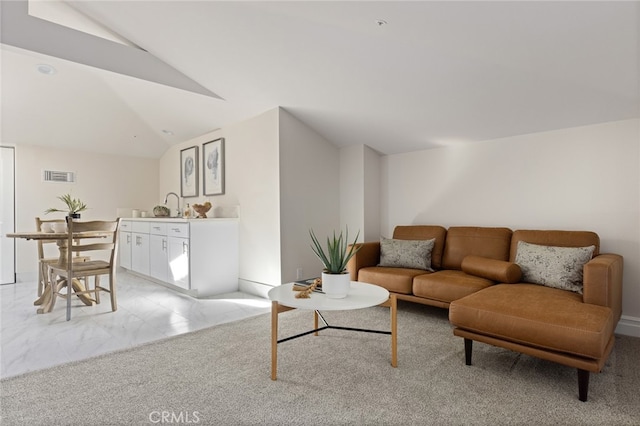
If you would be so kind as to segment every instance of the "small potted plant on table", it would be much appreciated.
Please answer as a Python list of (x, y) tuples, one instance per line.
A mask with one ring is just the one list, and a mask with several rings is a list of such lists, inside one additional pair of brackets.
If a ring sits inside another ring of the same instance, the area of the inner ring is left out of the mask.
[(78, 219), (81, 217), (80, 212), (86, 210), (87, 208), (86, 204), (79, 199), (75, 199), (69, 194), (65, 194), (58, 197), (57, 198), (67, 205), (67, 209), (62, 209), (50, 208), (45, 210), (45, 214), (56, 212), (67, 212), (69, 218), (74, 219)]
[(312, 243), (312, 249), (324, 265), (324, 269), (322, 273), (322, 291), (330, 298), (343, 298), (347, 296), (350, 286), (350, 275), (346, 270), (347, 263), (356, 253), (361, 248), (356, 243), (359, 235), (359, 231), (352, 244), (348, 244), (348, 228), (343, 238), (342, 230), (338, 236), (334, 231), (332, 239), (327, 236), (326, 251), (321, 244), (312, 230), (310, 232)]

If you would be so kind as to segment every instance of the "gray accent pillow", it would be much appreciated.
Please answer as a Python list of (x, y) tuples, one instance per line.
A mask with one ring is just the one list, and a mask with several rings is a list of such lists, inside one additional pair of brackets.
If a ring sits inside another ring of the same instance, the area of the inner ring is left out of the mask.
[(398, 267), (434, 271), (431, 267), (431, 254), (435, 243), (435, 239), (425, 240), (409, 240), (389, 239), (382, 237), (380, 242), (381, 252), (379, 266), (388, 267)]
[(583, 294), (583, 267), (592, 257), (596, 246), (580, 247), (560, 247), (539, 245), (518, 241), (515, 263), (520, 266), (522, 273), (522, 281), (575, 292)]

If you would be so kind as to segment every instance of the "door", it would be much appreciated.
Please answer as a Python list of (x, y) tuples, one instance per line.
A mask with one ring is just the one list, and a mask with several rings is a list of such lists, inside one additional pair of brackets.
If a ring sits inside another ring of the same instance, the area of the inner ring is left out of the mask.
[(11, 147), (0, 147), (0, 284), (8, 284), (16, 282), (15, 266), (15, 240), (12, 238), (6, 238), (6, 233), (15, 232), (15, 153), (15, 148)]

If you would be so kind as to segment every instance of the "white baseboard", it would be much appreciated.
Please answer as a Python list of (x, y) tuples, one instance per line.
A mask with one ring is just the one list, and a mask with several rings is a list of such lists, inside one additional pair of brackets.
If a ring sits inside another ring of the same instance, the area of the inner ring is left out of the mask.
[(640, 318), (622, 315), (620, 320), (615, 330), (615, 333), (618, 334), (635, 337), (640, 337)]
[(255, 295), (264, 298), (268, 298), (267, 292), (271, 290), (274, 286), (268, 284), (262, 283), (241, 279), (239, 279), (239, 290), (242, 292)]

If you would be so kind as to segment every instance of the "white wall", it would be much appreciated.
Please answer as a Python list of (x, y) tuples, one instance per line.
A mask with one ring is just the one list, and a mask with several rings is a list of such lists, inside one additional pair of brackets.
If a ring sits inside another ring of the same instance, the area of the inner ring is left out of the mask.
[(240, 278), (244, 280), (272, 285), (281, 284), (280, 257), (279, 165), (278, 146), (278, 109), (273, 109), (259, 116), (224, 129), (223, 133), (229, 142), (227, 152), (228, 157), (226, 183), (229, 194), (232, 198), (228, 200), (230, 204), (238, 204), (240, 208)]
[(15, 282), (15, 240), (11, 238), (5, 237), (5, 233), (15, 232), (15, 147), (10, 147), (0, 146), (0, 284), (6, 284)]
[(340, 149), (340, 218), (342, 228), (348, 227), (353, 233), (360, 232), (358, 241), (374, 241), (379, 240), (380, 220), (380, 154), (366, 145), (352, 145)]
[(319, 276), (322, 271), (322, 264), (312, 251), (309, 232), (311, 228), (319, 239), (324, 240), (335, 231), (340, 232), (340, 151), (337, 147), (285, 110), (280, 108), (279, 122), (280, 126), (280, 224), (282, 261), (281, 265), (282, 273), (281, 282), (289, 282), (295, 280), (297, 268), (302, 268), (302, 278)]
[[(52, 213), (45, 216), (44, 210), (51, 207), (64, 209), (64, 204), (55, 197), (69, 192), (74, 198), (79, 198), (87, 204), (89, 209), (81, 213), (83, 220), (102, 219), (111, 220), (117, 218), (117, 209), (123, 207), (132, 207), (147, 208), (153, 206), (158, 192), (158, 160), (80, 152), (25, 145), (17, 145), (16, 153), (16, 231), (35, 231), (35, 217), (54, 218), (63, 218), (65, 213)], [(16, 240), (16, 272), (20, 281), (30, 280), (37, 276), (37, 254), (35, 241)], [(42, 169), (61, 171), (76, 171), (76, 184), (42, 182)]]
[[(160, 200), (169, 192), (180, 193), (180, 172), (179, 155), (181, 150), (195, 145), (199, 147), (201, 168), (202, 144), (221, 137), (225, 137), (225, 194), (220, 196), (184, 198), (182, 204), (209, 200), (214, 207), (239, 205), (240, 215), (240, 283), (257, 283), (272, 286), (294, 280), (299, 267), (304, 277), (319, 276), (322, 267), (310, 248), (309, 228), (313, 228), (318, 235), (326, 235), (340, 226), (339, 204), (339, 149), (300, 121), (284, 109), (276, 108), (251, 119), (220, 129), (170, 148), (160, 160), (160, 183), (158, 196)], [(200, 195), (202, 192), (202, 170), (199, 175)]]
[(390, 237), (394, 226), (401, 224), (440, 224), (447, 227), (454, 225), (505, 226), (514, 229), (548, 229), (589, 230), (597, 232), (601, 239), (601, 251), (618, 253), (624, 256), (623, 316), (640, 321), (640, 119), (622, 121), (514, 137), (491, 141), (388, 156), (382, 158), (381, 233)]
[[(168, 191), (180, 194), (180, 150), (194, 145), (199, 147), (199, 193), (202, 194), (202, 144), (221, 137), (225, 137), (225, 194), (206, 197), (202, 196), (182, 199), (182, 204), (210, 201), (214, 208), (239, 206), (240, 214), (240, 279), (245, 281), (276, 285), (281, 283), (280, 268), (280, 228), (278, 132), (278, 109), (273, 109), (251, 119), (206, 134), (170, 148), (160, 160), (160, 184), (157, 198), (163, 200)], [(172, 196), (169, 200), (170, 206), (175, 206), (175, 200)]]
[(365, 145), (363, 150), (364, 168), (363, 190), (364, 196), (364, 226), (363, 241), (379, 241), (380, 222), (381, 218), (380, 211), (376, 206), (380, 206), (381, 194), (381, 156), (378, 152)]
[(360, 231), (359, 241), (364, 241), (365, 217), (365, 197), (364, 188), (365, 180), (364, 145), (352, 145), (340, 149), (340, 225), (342, 229), (348, 228), (354, 233)]

